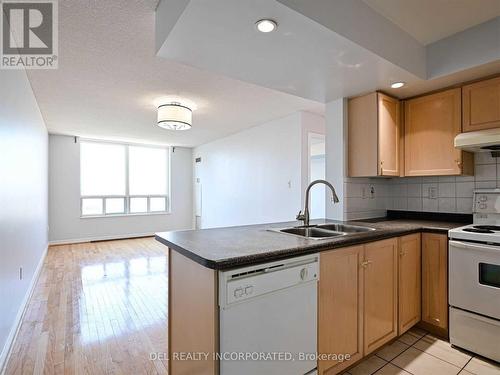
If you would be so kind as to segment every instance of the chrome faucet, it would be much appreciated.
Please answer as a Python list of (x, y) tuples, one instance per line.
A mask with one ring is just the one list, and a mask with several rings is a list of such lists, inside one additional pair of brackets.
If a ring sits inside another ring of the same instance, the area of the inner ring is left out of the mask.
[(327, 186), (331, 189), (332, 193), (332, 199), (331, 197), (332, 202), (336, 203), (340, 202), (335, 190), (332, 184), (325, 180), (315, 180), (310, 183), (306, 190), (306, 194), (305, 203), (304, 214), (301, 210), (295, 218), (304, 222), (304, 226), (308, 226), (310, 217), (309, 210), (309, 206), (310, 190), (315, 184), (321, 183)]

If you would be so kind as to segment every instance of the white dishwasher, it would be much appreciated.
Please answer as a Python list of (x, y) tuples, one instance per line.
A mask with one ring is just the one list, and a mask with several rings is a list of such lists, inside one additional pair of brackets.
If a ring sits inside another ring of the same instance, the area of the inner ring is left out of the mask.
[(219, 273), (220, 339), (220, 375), (253, 375), (257, 374), (274, 375), (293, 375), (316, 374), (317, 363), (314, 356), (317, 350), (317, 284), (319, 277), (319, 254), (305, 256), (227, 271)]

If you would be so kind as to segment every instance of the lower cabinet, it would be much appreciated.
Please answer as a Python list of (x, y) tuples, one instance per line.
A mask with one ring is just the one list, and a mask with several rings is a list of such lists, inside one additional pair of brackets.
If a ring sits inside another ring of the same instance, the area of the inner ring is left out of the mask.
[(421, 301), (422, 297), (421, 290), (421, 234), (418, 233), (405, 236), (399, 238), (399, 295), (398, 301), (399, 307), (399, 323), (398, 332), (400, 336), (421, 320)]
[(361, 266), (364, 268), (364, 355), (367, 355), (397, 336), (398, 330), (398, 308), (397, 304), (398, 288), (398, 238), (392, 238), (386, 240), (370, 243), (365, 246), (365, 259)]
[(443, 336), (447, 336), (448, 326), (448, 242), (446, 234), (424, 233), (422, 235), (422, 323), (423, 327), (433, 331), (433, 333)]
[(320, 253), (320, 269), (318, 319), (318, 353), (323, 354), (350, 354), (350, 360), (342, 362), (331, 358), (318, 361), (318, 374), (336, 374), (397, 336), (398, 330), (397, 314), (398, 310), (397, 300), (398, 290), (398, 238), (393, 238), (363, 245)]
[(362, 344), (363, 332), (362, 307), (363, 299), (363, 268), (360, 266), (364, 259), (364, 246), (355, 246), (348, 248), (326, 252), (320, 254), (320, 269), (318, 317), (319, 321), (318, 340), (318, 353), (323, 354), (335, 354), (342, 353), (351, 355), (350, 361), (340, 361), (333, 359), (318, 361), (318, 368), (319, 374), (336, 374), (363, 357), (363, 348)]

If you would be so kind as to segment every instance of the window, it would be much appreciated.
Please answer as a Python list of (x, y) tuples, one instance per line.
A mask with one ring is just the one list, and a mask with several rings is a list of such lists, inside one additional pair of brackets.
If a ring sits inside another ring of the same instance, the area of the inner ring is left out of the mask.
[(134, 214), (165, 213), (169, 211), (169, 149), (164, 147), (144, 146), (88, 141), (80, 141), (80, 170), (81, 216), (100, 216)]

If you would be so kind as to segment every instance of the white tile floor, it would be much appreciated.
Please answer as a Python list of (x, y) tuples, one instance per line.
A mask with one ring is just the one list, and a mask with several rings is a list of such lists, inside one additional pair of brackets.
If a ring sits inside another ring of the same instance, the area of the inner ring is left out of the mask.
[(385, 346), (372, 356), (364, 360), (343, 374), (358, 375), (367, 375), (371, 374), (384, 375), (405, 375), (409, 374), (418, 375), (454, 375), (458, 374), (465, 375), (471, 374), (480, 375), (500, 375), (500, 364), (487, 361), (470, 353), (453, 348), (449, 343), (433, 336), (424, 331), (414, 328), (395, 341)]

